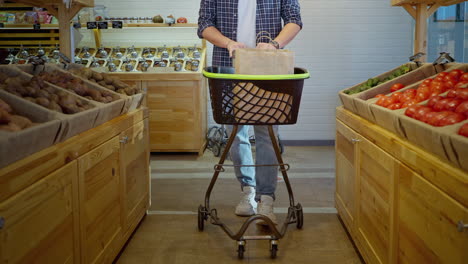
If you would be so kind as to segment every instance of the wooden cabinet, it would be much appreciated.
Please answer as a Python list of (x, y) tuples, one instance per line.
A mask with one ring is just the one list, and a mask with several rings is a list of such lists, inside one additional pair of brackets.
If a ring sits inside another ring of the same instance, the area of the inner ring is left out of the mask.
[(419, 175), (408, 169), (405, 173), (400, 174), (399, 197), (398, 201), (399, 205), (398, 242), (399, 246), (398, 255), (398, 263), (444, 263), (457, 264), (468, 263), (468, 231), (460, 232), (457, 228), (458, 222), (468, 223), (468, 209), (448, 196)]
[(340, 215), (344, 223), (353, 237), (354, 237), (356, 210), (355, 195), (357, 186), (356, 183), (356, 169), (355, 165), (357, 162), (356, 158), (357, 154), (356, 145), (359, 139), (358, 135), (338, 120), (336, 123), (336, 140), (335, 144), (336, 160), (336, 174), (341, 176), (336, 178), (336, 183), (335, 202), (337, 210), (341, 213)]
[[(14, 189), (4, 198), (0, 197), (0, 263), (45, 263), (74, 263), (91, 264), (112, 263), (115, 258), (145, 214), (149, 206), (149, 162), (148, 115), (146, 109), (140, 109), (115, 119), (67, 140), (36, 153), (31, 156), (0, 169), (1, 190)], [(26, 184), (24, 175), (35, 176), (28, 181), (29, 187), (17, 188)]]
[(392, 263), (390, 259), (390, 253), (393, 247), (392, 242), (393, 221), (394, 195), (393, 189), (394, 181), (397, 176), (397, 168), (399, 163), (388, 154), (363, 137), (360, 137), (358, 144), (357, 167), (357, 179), (358, 191), (356, 196), (357, 204), (357, 223), (356, 227), (357, 237), (362, 249), (362, 252), (371, 263)]
[(119, 163), (120, 153), (120, 142), (117, 136), (86, 154), (82, 157), (78, 159), (79, 167), (80, 228), (81, 234), (83, 263), (110, 263), (118, 252), (123, 233), (123, 198), (121, 194), (121, 186), (122, 182)]
[(460, 223), (468, 223), (468, 205), (466, 197), (468, 190), (468, 173), (454, 167), (393, 134), (339, 107), (337, 111), (336, 154), (336, 205), (338, 212), (364, 259), (368, 264), (381, 263), (445, 263), (449, 264), (468, 263), (468, 228), (458, 228)]
[(200, 79), (198, 80), (168, 80), (146, 81), (147, 93), (147, 105), (150, 110), (150, 118), (149, 122), (150, 130), (150, 145), (151, 151), (162, 152), (195, 152), (202, 153), (206, 143), (206, 129), (207, 125), (206, 112), (206, 101), (207, 103), (205, 80)]
[[(135, 228), (145, 213), (149, 205), (149, 188), (150, 184), (149, 157), (148, 119), (145, 120), (126, 130), (121, 134), (120, 139), (122, 145), (121, 150), (121, 163), (123, 179), (123, 187), (124, 201), (123, 205), (125, 233), (124, 237), (129, 237), (131, 233)], [(147, 175), (147, 177), (142, 177), (142, 175)]]
[(77, 178), (77, 162), (74, 161), (40, 180), (0, 204), (0, 217), (1, 221), (0, 234), (0, 263), (41, 263), (45, 264), (52, 263), (80, 263), (79, 249), (80, 249), (78, 225), (79, 217), (77, 208), (78, 186), (75, 182)]

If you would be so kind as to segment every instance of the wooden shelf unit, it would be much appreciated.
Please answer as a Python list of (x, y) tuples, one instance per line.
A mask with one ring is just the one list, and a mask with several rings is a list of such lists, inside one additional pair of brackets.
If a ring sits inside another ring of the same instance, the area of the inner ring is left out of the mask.
[(468, 224), (468, 172), (456, 168), (422, 149), (386, 130), (340, 107), (336, 110), (336, 183), (335, 202), (338, 213), (367, 264), (382, 263), (388, 264), (405, 263), (433, 263), (464, 264), (468, 258), (468, 228), (459, 230), (459, 224)]
[[(391, 6), (401, 6), (412, 16), (415, 21), (415, 29), (414, 48), (413, 50), (414, 54), (421, 52), (427, 55), (427, 21), (430, 16), (441, 6), (448, 6), (460, 3), (467, 1), (468, 0), (391, 0)], [(424, 62), (427, 58), (426, 56), (422, 56), (418, 61)]]
[(112, 263), (149, 208), (150, 190), (148, 119), (148, 109), (138, 109), (130, 113), (116, 118), (104, 124), (34, 154), (22, 160), (0, 169), (0, 263)]

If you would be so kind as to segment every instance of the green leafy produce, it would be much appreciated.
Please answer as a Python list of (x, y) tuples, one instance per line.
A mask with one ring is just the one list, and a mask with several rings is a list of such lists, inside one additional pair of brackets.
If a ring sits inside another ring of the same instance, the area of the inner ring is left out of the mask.
[(345, 91), (343, 92), (350, 95), (355, 94), (356, 94), (369, 89), (376, 86), (384, 83), (398, 77), (407, 73), (411, 71), (412, 70), (410, 66), (408, 65), (403, 65), (393, 72), (387, 77), (383, 79), (375, 78), (371, 78), (367, 80), (367, 81), (360, 85), (351, 89)]

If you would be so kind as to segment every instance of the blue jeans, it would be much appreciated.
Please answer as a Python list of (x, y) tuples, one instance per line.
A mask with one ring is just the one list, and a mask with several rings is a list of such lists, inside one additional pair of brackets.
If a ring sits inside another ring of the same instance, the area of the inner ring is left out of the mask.
[[(235, 174), (241, 185), (241, 187), (248, 186), (256, 187), (256, 200), (259, 201), (261, 195), (267, 195), (272, 196), (274, 200), (277, 183), (278, 166), (262, 166), (260, 167), (235, 167)], [(234, 165), (254, 165), (249, 135), (249, 125), (239, 125), (237, 134), (230, 149), (230, 154)], [(268, 126), (264, 125), (265, 126), (254, 126), (256, 153), (255, 165), (274, 164), (278, 164), (278, 163), (268, 131)], [(229, 136), (232, 132), (233, 127), (228, 124), (227, 129)], [(274, 125), (273, 129), (277, 137), (278, 126)]]

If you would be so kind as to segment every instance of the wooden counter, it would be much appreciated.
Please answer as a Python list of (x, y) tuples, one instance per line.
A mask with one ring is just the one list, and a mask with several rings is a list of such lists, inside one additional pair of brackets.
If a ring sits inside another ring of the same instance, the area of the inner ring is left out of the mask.
[(132, 112), (34, 154), (22, 160), (0, 169), (0, 263), (111, 263), (145, 214), (149, 206), (149, 176), (148, 111), (144, 108)]
[[(200, 70), (196, 72), (138, 73), (109, 73), (118, 77), (124, 82), (141, 87), (146, 94), (143, 104), (149, 108), (150, 148), (151, 152), (196, 152), (202, 154), (206, 145), (207, 121), (207, 82), (200, 71), (205, 66), (205, 59), (200, 60)], [(202, 58), (205, 58), (205, 51), (203, 51)]]
[(433, 155), (388, 131), (340, 107), (336, 110), (336, 184), (335, 203), (339, 214), (357, 247), (367, 263), (431, 263), (466, 264), (468, 260), (468, 227), (463, 228), (468, 222), (468, 173), (452, 166)]

